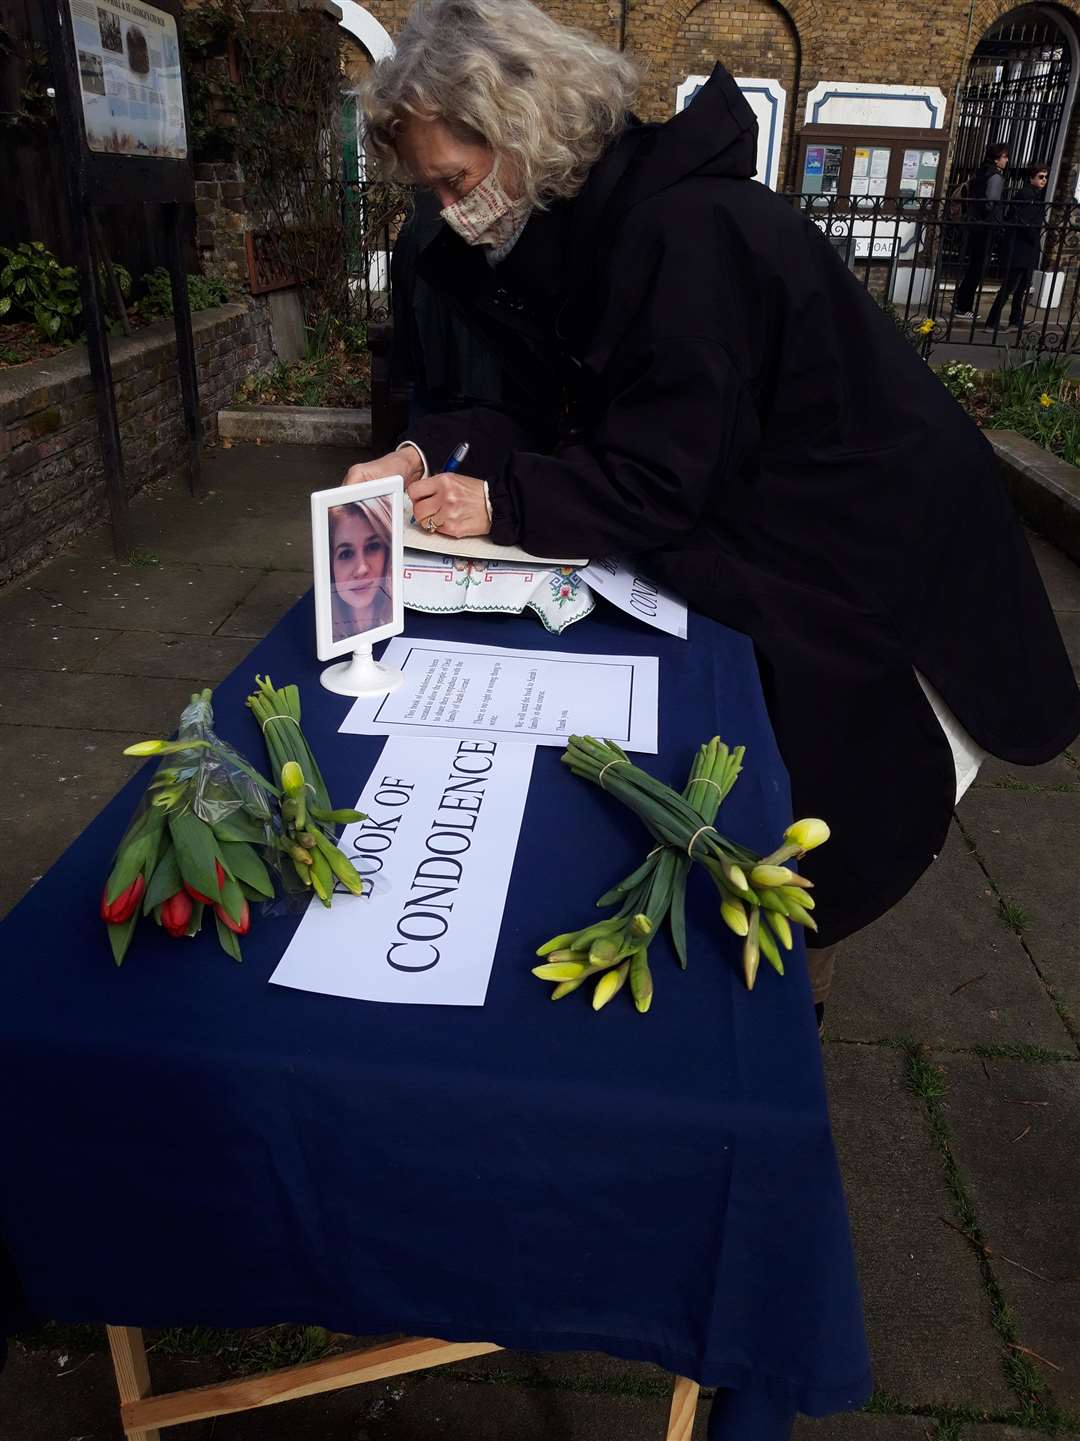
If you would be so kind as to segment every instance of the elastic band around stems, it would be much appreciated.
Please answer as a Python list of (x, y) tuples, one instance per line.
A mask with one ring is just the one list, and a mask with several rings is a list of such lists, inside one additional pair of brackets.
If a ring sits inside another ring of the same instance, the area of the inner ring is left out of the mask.
[(288, 720), (297, 725), (300, 730), (299, 723), (291, 715), (283, 713), (275, 713), (268, 716), (261, 724), (261, 730), (265, 733), (265, 726), (271, 721), (277, 719)]
[(723, 790), (720, 784), (709, 778), (701, 777), (695, 780), (692, 784), (704, 784), (713, 786), (723, 798)]
[(694, 834), (687, 846), (687, 853), (689, 858), (693, 860), (692, 848), (699, 836), (707, 831), (713, 831), (714, 834), (718, 834), (713, 826), (709, 825), (702, 825)]
[(603, 788), (603, 777), (607, 769), (620, 764), (631, 764), (628, 760), (616, 759), (605, 764), (598, 776), (598, 784)]

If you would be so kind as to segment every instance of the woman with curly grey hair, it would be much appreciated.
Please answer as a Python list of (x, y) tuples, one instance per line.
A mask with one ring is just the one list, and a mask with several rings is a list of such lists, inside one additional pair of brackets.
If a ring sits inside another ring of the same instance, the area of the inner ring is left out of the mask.
[[(521, 544), (538, 555), (630, 555), (702, 612), (752, 636), (774, 729), (791, 777), (795, 813), (829, 816), (833, 842), (807, 859), (824, 917), (812, 966), (815, 1001), (822, 1004), (830, 981), (832, 944), (879, 916), (906, 893), (943, 846), (954, 805), (987, 751), (1022, 765), (1055, 757), (1080, 729), (1080, 696), (1040, 580), (985, 440), (807, 217), (755, 180), (757, 124), (733, 79), (719, 66), (690, 106), (663, 124), (641, 124), (630, 114), (637, 74), (626, 57), (554, 22), (526, 0), (421, 0), (363, 92), (371, 150), (386, 168), (429, 190), (445, 224), (415, 260), (416, 271), (501, 361), (499, 403), (460, 404), (411, 425), (397, 452), (349, 470), (348, 481), (404, 472), (418, 521), (432, 532)], [(469, 442), (468, 476), (437, 469), (462, 441)]]

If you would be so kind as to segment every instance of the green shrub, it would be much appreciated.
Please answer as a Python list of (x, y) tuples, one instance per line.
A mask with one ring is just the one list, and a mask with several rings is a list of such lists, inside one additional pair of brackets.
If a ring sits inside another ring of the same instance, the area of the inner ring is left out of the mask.
[[(163, 267), (158, 267), (153, 271), (142, 276), (140, 284), (144, 293), (138, 304), (140, 313), (149, 317), (164, 317), (173, 315), (171, 282), (169, 272)], [(216, 277), (206, 277), (196, 274), (189, 274), (187, 278), (189, 309), (194, 312), (210, 308), (227, 302), (230, 297), (226, 282)]]
[(41, 241), (20, 243), (15, 249), (0, 245), (0, 318), (21, 314), (34, 321), (43, 337), (55, 341), (71, 339), (78, 333), (82, 307), (78, 275), (74, 267), (63, 267)]

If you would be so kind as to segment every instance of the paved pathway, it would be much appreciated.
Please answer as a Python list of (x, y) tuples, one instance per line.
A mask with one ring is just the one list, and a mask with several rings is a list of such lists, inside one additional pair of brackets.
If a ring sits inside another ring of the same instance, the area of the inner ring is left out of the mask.
[[(825, 1050), (836, 1136), (845, 1175), (878, 1385), (873, 1413), (800, 1424), (796, 1441), (1013, 1441), (1043, 1431), (1080, 1437), (1080, 753), (1031, 770), (990, 763), (962, 803), (942, 858), (897, 910), (848, 947), (840, 968)], [(0, 756), (1, 910), (14, 903), (132, 772), (120, 749), (134, 736), (168, 732), (192, 688), (223, 678), (309, 584), (308, 492), (335, 482), (349, 457), (340, 451), (239, 447), (208, 455), (209, 496), (198, 504), (176, 491), (157, 491), (134, 507), (135, 563), (118, 565), (109, 556), (105, 531), (96, 531), (21, 586), (0, 593)], [(502, 1354), (456, 1368), (189, 1427), (174, 1434), (190, 1441), (653, 1441), (663, 1435), (668, 1383), (658, 1370), (605, 1359)], [(23, 1339), (0, 1378), (0, 1441), (120, 1441), (113, 1384), (100, 1330), (55, 1328)], [(158, 1334), (151, 1359), (157, 1387), (189, 1385), (320, 1349), (326, 1338), (289, 1328), (252, 1335), (191, 1332)], [(1080, 572), (1042, 539), (1031, 540), (1075, 664), (1080, 668)]]

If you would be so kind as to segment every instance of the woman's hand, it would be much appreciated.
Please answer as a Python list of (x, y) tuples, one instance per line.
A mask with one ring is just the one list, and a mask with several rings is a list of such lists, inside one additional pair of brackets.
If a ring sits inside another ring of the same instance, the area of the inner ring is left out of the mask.
[(342, 483), (348, 485), (402, 475), (406, 484), (421, 477), (423, 470), (423, 463), (417, 450), (411, 446), (404, 447), (374, 460), (353, 465), (347, 471)]
[(442, 473), (410, 481), (407, 486), (417, 524), (430, 533), (439, 533), (451, 538), (479, 537), (489, 534), (490, 526), (484, 492), (484, 482), (480, 479), (456, 473)]

